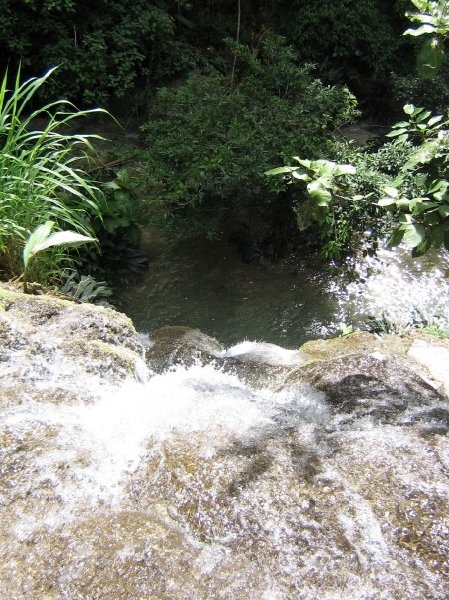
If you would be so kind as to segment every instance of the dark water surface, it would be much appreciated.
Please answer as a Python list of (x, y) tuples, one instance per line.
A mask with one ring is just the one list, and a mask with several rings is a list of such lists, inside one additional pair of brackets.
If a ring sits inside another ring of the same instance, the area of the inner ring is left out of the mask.
[(243, 263), (234, 245), (221, 241), (190, 240), (179, 242), (171, 242), (158, 233), (149, 233), (146, 245), (149, 261), (149, 269), (138, 282), (118, 291), (118, 308), (131, 317), (139, 331), (145, 333), (166, 325), (186, 325), (197, 328), (228, 345), (247, 339), (270, 342), (293, 348), (307, 340), (335, 333), (335, 316), (339, 309), (338, 297), (331, 290), (331, 275), (323, 261), (316, 256), (291, 257), (274, 264)]
[(296, 348), (307, 340), (337, 335), (341, 323), (364, 329), (376, 323), (382, 323), (385, 331), (399, 331), (410, 327), (434, 324), (449, 331), (449, 253), (445, 251), (431, 252), (418, 259), (411, 259), (409, 249), (381, 250), (376, 258), (364, 258), (354, 266), (360, 278), (349, 281), (316, 255), (310, 254), (289, 257), (274, 264), (243, 263), (234, 245), (221, 241), (193, 240), (171, 241), (156, 232), (148, 232), (145, 243), (150, 268), (136, 282), (119, 288), (117, 307), (131, 317), (140, 333), (148, 333), (164, 325), (185, 325), (199, 329), (228, 346), (246, 340), (270, 342), (288, 348)]

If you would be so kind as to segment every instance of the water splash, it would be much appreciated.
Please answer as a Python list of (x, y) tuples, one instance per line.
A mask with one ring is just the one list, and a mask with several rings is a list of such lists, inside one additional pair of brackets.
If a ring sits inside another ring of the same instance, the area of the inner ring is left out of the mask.
[(376, 257), (366, 257), (355, 266), (359, 279), (351, 283), (343, 290), (340, 285), (333, 288), (339, 297), (341, 321), (361, 323), (371, 321), (388, 324), (394, 329), (406, 328), (415, 325), (428, 325), (435, 324), (444, 329), (449, 329), (449, 314), (447, 310), (449, 303), (449, 280), (447, 276), (449, 265), (449, 252), (443, 251), (430, 253), (422, 257), (413, 259), (410, 257), (409, 250), (400, 248), (393, 250), (382, 249)]

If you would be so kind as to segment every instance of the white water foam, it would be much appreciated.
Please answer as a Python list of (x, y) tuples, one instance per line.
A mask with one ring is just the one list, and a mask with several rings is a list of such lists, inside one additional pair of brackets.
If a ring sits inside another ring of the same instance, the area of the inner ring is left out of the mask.
[[(23, 435), (40, 427), (48, 427), (57, 432), (56, 439), (51, 440), (52, 449), (42, 452), (37, 460), (40, 480), (52, 481), (67, 511), (75, 511), (88, 503), (92, 505), (105, 502), (109, 504), (119, 501), (129, 477), (138, 467), (149, 443), (155, 444), (168, 439), (174, 434), (186, 437), (201, 433), (204, 457), (211, 456), (222, 440), (256, 438), (266, 428), (278, 428), (284, 424), (320, 422), (329, 417), (327, 405), (320, 393), (301, 394), (292, 390), (275, 393), (269, 390), (254, 391), (233, 375), (224, 373), (209, 366), (178, 367), (162, 375), (153, 376), (146, 384), (128, 380), (118, 391), (94, 382), (97, 399), (94, 403), (67, 406), (33, 402), (6, 411), (2, 426)], [(58, 476), (59, 465), (70, 465), (70, 475)]]
[(356, 322), (370, 317), (378, 321), (394, 324), (399, 327), (405, 327), (417, 324), (435, 324), (449, 330), (449, 280), (447, 276), (449, 265), (449, 253), (444, 251), (438, 252), (414, 259), (410, 258), (410, 249), (400, 248), (394, 250), (381, 249), (376, 257), (366, 257), (355, 267), (360, 279), (348, 285), (345, 291), (335, 286), (335, 293), (340, 297), (340, 318), (347, 322)]
[(295, 350), (287, 349), (277, 345), (265, 342), (259, 342), (246, 340), (235, 345), (229, 348), (219, 355), (225, 358), (236, 358), (243, 361), (254, 362), (262, 364), (267, 364), (273, 366), (293, 366), (301, 364), (302, 361), (300, 352)]

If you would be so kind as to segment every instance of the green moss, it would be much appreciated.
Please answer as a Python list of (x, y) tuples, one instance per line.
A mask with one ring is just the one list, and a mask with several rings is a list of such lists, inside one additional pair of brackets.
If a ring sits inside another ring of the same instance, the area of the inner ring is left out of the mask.
[(5, 311), (6, 307), (8, 304), (16, 299), (18, 294), (8, 289), (1, 285), (0, 286), (0, 310)]
[(429, 325), (431, 326), (423, 327), (422, 331), (430, 335), (439, 339), (449, 339), (449, 331), (441, 329), (438, 325)]
[(329, 339), (320, 339), (307, 342), (300, 347), (300, 351), (306, 363), (317, 362), (355, 354), (371, 354), (375, 352), (380, 352), (389, 355), (405, 354), (409, 348), (412, 342), (412, 337), (408, 335), (401, 336), (397, 335), (385, 335), (381, 337), (371, 333), (362, 331), (358, 331), (346, 336)]

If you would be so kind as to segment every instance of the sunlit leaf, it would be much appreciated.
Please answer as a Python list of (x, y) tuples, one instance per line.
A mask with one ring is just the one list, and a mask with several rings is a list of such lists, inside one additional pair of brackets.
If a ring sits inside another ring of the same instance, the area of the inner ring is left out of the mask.
[(401, 226), (404, 232), (403, 241), (409, 246), (413, 248), (418, 246), (424, 240), (425, 236), (425, 230), (422, 224), (414, 223), (408, 223)]

